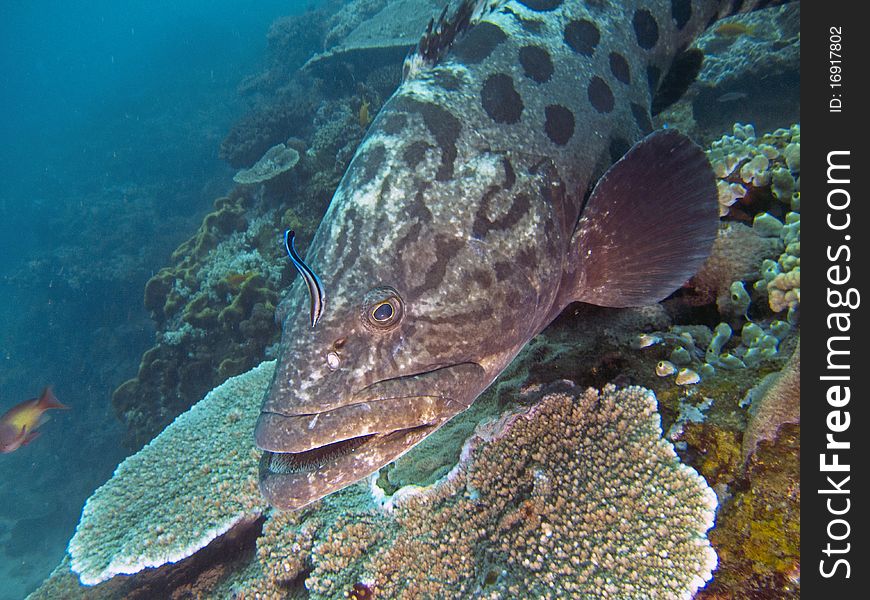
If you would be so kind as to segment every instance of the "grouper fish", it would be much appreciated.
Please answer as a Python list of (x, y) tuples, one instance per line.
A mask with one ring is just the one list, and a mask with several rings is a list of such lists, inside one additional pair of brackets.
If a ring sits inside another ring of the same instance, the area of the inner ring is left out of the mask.
[(662, 300), (690, 278), (707, 257), (719, 225), (714, 174), (701, 149), (673, 129), (652, 132), (651, 110), (675, 101), (701, 65), (689, 43), (715, 19), (771, 2), (676, 0), (638, 1), (512, 0), (462, 3), (430, 25), (405, 65), (404, 81), (381, 108), (357, 150), (302, 260), (287, 243), (301, 274), (278, 309), (283, 328), (278, 365), (255, 429), (255, 444), (261, 449), (260, 486), (265, 498), (278, 509), (296, 509), (371, 474), (403, 454), (475, 401), (522, 348), (570, 303), (577, 301), (610, 307), (641, 306)]

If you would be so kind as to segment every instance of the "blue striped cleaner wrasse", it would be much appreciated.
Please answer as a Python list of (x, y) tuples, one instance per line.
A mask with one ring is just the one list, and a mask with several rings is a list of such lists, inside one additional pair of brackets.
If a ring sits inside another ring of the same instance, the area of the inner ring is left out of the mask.
[[(513, 0), (461, 3), (430, 25), (405, 65), (404, 81), (371, 123), (302, 259), (293, 260), (305, 280), (294, 283), (279, 312), (285, 316), (278, 365), (256, 426), (255, 442), (262, 451), (259, 487), (274, 507), (294, 510), (365, 477), (401, 455), (473, 403), (526, 344), (573, 301), (618, 307), (647, 305), (664, 299), (694, 274), (708, 254), (719, 227), (714, 175), (701, 149), (675, 130), (652, 131), (651, 114), (677, 99), (700, 68), (700, 55), (688, 47), (695, 37), (719, 17), (773, 3), (706, 0), (621, 1)], [(329, 297), (315, 309), (312, 295), (319, 289)]]

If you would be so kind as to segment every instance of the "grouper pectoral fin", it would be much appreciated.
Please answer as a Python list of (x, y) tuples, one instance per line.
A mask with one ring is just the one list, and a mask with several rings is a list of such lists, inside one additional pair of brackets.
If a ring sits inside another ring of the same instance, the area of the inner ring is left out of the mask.
[(685, 136), (673, 130), (663, 130), (652, 133), (637, 143), (603, 175), (596, 185), (581, 215), (571, 241), (571, 250), (577, 263), (569, 267), (566, 299), (613, 307), (642, 306), (660, 301), (678, 288), (697, 272), (709, 253), (718, 229), (717, 191), (713, 171), (703, 151)]

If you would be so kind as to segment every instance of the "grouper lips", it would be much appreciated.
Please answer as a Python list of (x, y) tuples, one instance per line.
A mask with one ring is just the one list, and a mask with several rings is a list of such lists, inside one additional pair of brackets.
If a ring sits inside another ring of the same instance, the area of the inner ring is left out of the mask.
[(260, 462), (260, 489), (271, 505), (282, 509), (297, 509), (370, 474), (392, 461), (415, 445), (468, 405), (469, 401), (460, 401), (457, 396), (461, 389), (476, 388), (489, 382), (482, 382), (484, 369), (475, 363), (460, 363), (407, 376), (380, 381), (361, 390), (351, 397), (351, 403), (322, 413), (299, 415), (284, 415), (272, 412), (261, 413), (255, 432), (256, 445), (265, 451)]

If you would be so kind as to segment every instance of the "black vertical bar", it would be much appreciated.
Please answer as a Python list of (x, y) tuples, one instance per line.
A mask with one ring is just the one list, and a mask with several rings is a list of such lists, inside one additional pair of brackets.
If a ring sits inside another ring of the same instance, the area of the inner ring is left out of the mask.
[(870, 423), (867, 412), (868, 337), (864, 303), (870, 302), (866, 283), (870, 259), (866, 238), (870, 237), (866, 180), (870, 175), (867, 151), (870, 107), (867, 91), (868, 40), (870, 31), (861, 10), (865, 2), (830, 1), (802, 3), (801, 95), (802, 123), (801, 189), (802, 205), (802, 268), (806, 282), (801, 300), (802, 357), (801, 406), (802, 459), (801, 480), (801, 593), (806, 598), (866, 598), (867, 540), (866, 518), (870, 459)]

